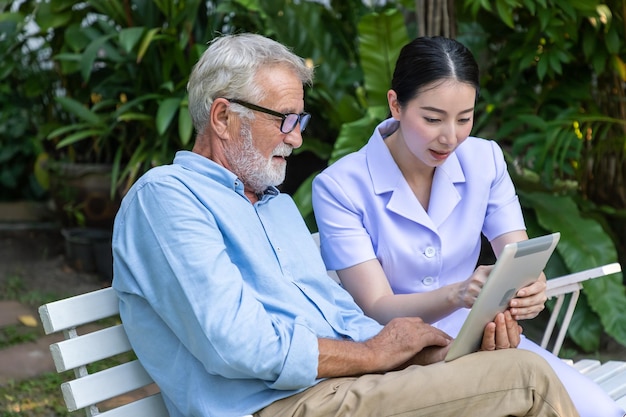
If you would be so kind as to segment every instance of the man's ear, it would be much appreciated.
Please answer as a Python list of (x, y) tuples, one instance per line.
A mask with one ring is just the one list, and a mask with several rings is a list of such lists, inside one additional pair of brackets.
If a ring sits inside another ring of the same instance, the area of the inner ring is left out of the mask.
[(229, 102), (223, 98), (218, 98), (213, 101), (210, 112), (210, 116), (211, 124), (220, 138), (228, 138), (229, 132), (229, 125), (234, 122), (233, 114), (229, 110)]

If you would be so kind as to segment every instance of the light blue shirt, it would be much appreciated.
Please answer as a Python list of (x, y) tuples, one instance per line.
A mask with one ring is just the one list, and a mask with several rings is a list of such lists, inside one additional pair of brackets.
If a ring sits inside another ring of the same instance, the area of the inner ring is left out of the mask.
[[(525, 229), (521, 208), (500, 147), (495, 142), (473, 137), (467, 138), (441, 166), (435, 169), (428, 211), (420, 204), (400, 171), (384, 141), (398, 126), (398, 122), (389, 118), (376, 128), (368, 143), (359, 151), (343, 157), (319, 174), (313, 182), (313, 205), (320, 236), (322, 254), (328, 269), (344, 269), (372, 259), (379, 260), (394, 292), (400, 294), (430, 291), (468, 278), (475, 269), (481, 245), (481, 231), (490, 240), (507, 232)], [(469, 310), (461, 308), (434, 325), (455, 337)]]
[(382, 327), (364, 315), (346, 291), (328, 277), (317, 247), (292, 199), (274, 188), (269, 188), (258, 203), (252, 205), (244, 195), (243, 184), (234, 174), (208, 159), (195, 153), (180, 151), (171, 165), (154, 168), (137, 181), (125, 197), (115, 221), (113, 241), (114, 261), (114, 287), (120, 299), (120, 314), (132, 345), (141, 362), (160, 388), (171, 416), (238, 416), (254, 412), (277, 400), (301, 391), (317, 383), (318, 337), (339, 338), (361, 341), (372, 338)]

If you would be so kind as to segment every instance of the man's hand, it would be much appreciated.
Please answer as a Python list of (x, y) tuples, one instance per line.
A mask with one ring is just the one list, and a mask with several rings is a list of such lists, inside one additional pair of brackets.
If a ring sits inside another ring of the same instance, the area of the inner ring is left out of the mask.
[(393, 319), (374, 337), (362, 343), (347, 341), (327, 339), (318, 339), (319, 356), (318, 373), (319, 378), (330, 377), (360, 375), (367, 373), (384, 372), (396, 369), (401, 369), (410, 364), (418, 363), (423, 365), (440, 361), (444, 357), (452, 338), (444, 332), (425, 323), (422, 319), (415, 317), (402, 317)]
[(449, 335), (415, 317), (394, 319), (387, 324), (379, 334), (364, 343), (376, 352), (376, 356), (381, 359), (386, 370), (406, 366), (407, 362), (425, 364), (437, 362), (442, 359), (445, 354), (440, 358), (442, 350), (446, 350), (452, 339)]
[(522, 329), (511, 315), (511, 314), (508, 310), (503, 313), (499, 313), (495, 318), (493, 322), (488, 323), (485, 328), (480, 350), (489, 351), (502, 349), (515, 348), (519, 345), (521, 339)]

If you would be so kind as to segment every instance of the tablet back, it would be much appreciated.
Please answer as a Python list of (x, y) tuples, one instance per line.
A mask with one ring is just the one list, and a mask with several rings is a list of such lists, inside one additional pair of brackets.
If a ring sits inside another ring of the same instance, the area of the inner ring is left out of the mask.
[(560, 238), (559, 232), (506, 245), (496, 262), (459, 333), (453, 342), (444, 361), (449, 361), (469, 353), (475, 352), (480, 346), (485, 326), (494, 319), (497, 313), (505, 311), (509, 302), (515, 295), (519, 289), (530, 284), (536, 280), (545, 267)]

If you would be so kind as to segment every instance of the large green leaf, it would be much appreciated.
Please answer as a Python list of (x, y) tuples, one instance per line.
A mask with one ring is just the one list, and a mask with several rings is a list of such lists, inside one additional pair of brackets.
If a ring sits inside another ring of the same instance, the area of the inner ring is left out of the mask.
[(139, 42), (145, 30), (145, 27), (134, 27), (130, 28), (122, 29), (119, 33), (119, 41), (121, 46), (126, 53), (130, 53)]
[(105, 43), (110, 39), (118, 34), (110, 34), (108, 35), (104, 35), (94, 40), (90, 44), (85, 50), (82, 57), (81, 62), (81, 73), (85, 82), (88, 82), (93, 72), (94, 64), (100, 53)]
[(156, 123), (157, 131), (159, 135), (163, 135), (170, 125), (180, 107), (181, 99), (179, 98), (169, 98), (160, 103), (157, 113)]
[[(617, 254), (614, 243), (598, 222), (590, 218), (584, 217), (571, 197), (554, 195), (546, 193), (525, 193), (520, 190), (520, 195), (531, 205), (541, 226), (547, 231), (560, 231), (561, 238), (557, 251), (570, 271), (575, 272), (611, 263), (617, 262)], [(626, 290), (622, 282), (622, 273), (587, 281), (583, 284), (587, 301), (591, 310), (598, 315), (606, 332), (622, 344), (626, 344)], [(588, 314), (581, 308), (576, 314), (576, 323), (570, 331), (570, 335), (574, 341), (586, 350), (591, 350), (599, 345), (599, 333), (592, 336), (589, 330), (593, 328), (596, 318)]]
[(59, 96), (54, 99), (61, 104), (66, 110), (82, 119), (83, 120), (89, 123), (96, 125), (101, 123), (100, 117), (95, 113), (91, 111), (80, 102), (70, 97)]
[(183, 106), (182, 104), (179, 110), (178, 125), (178, 131), (182, 145), (187, 146), (191, 140), (193, 132), (193, 126), (191, 117), (186, 104)]
[(350, 123), (343, 124), (336, 142), (330, 159), (329, 164), (348, 154), (356, 151), (362, 147), (367, 141), (377, 124), (384, 120), (388, 111), (388, 106), (378, 106), (374, 107), (370, 107), (363, 118)]
[(386, 93), (390, 88), (394, 68), (401, 49), (409, 40), (402, 14), (396, 10), (389, 10), (384, 13), (374, 13), (363, 17), (358, 26), (359, 34), (359, 48), (361, 65), (363, 70), (365, 85), (368, 96), (368, 100), (371, 106), (387, 105)]
[(318, 173), (319, 172), (315, 172), (303, 181), (292, 197), (298, 208), (302, 216), (305, 218), (309, 217), (313, 213), (312, 200), (312, 184), (313, 180)]

